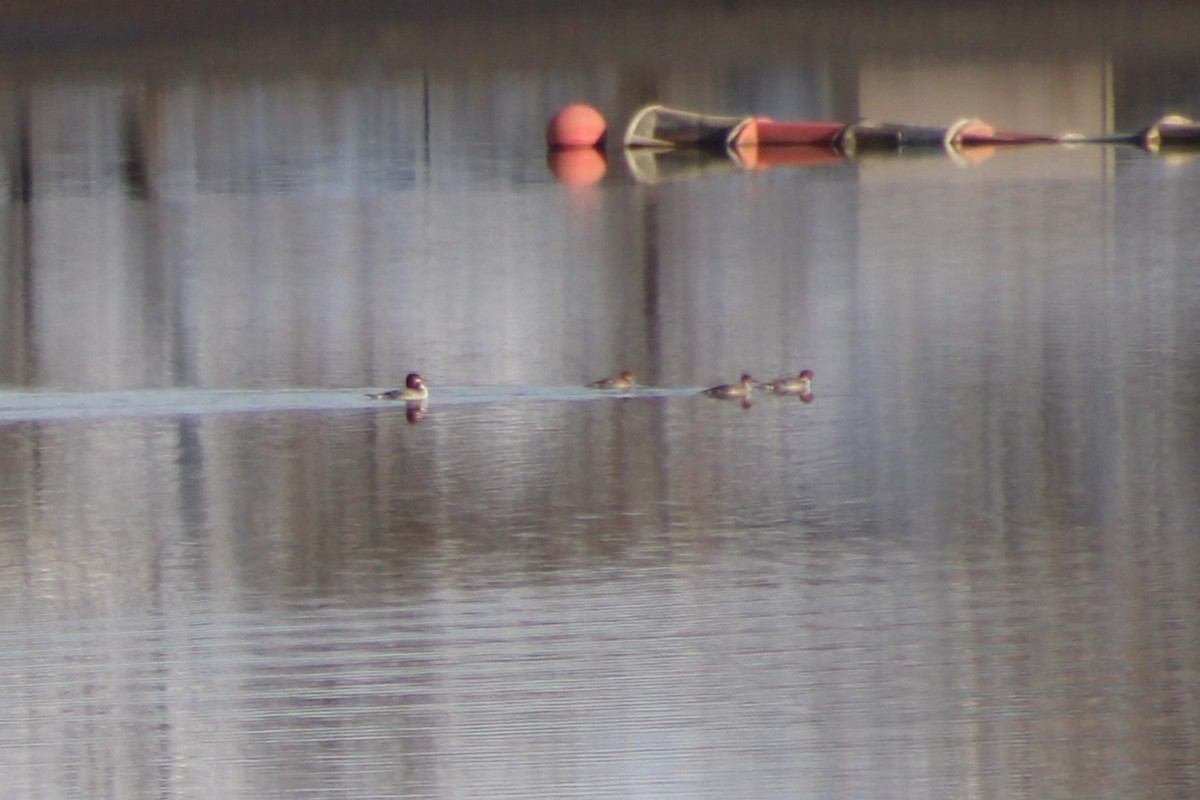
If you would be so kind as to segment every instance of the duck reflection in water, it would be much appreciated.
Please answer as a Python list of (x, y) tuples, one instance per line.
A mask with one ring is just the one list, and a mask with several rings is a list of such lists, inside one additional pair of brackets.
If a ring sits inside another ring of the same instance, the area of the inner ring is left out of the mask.
[(629, 391), (636, 387), (637, 383), (637, 379), (633, 372), (625, 370), (618, 375), (601, 379), (587, 384), (588, 388), (607, 390), (624, 391)]
[(416, 423), (421, 421), (427, 416), (428, 410), (428, 401), (420, 400), (406, 402), (406, 420), (410, 423)]
[(804, 369), (795, 377), (786, 377), (758, 384), (758, 388), (769, 393), (781, 395), (797, 396), (802, 402), (809, 403), (813, 401), (812, 383), (814, 375), (813, 371), (809, 369)]
[(429, 396), (429, 390), (424, 378), (419, 373), (413, 372), (407, 375), (404, 387), (367, 395), (368, 399), (379, 400), (426, 401)]

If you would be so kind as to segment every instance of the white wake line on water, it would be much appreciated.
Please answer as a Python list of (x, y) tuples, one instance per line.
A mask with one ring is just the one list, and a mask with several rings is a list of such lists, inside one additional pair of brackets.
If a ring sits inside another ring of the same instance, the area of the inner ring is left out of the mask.
[[(404, 401), (372, 400), (366, 396), (369, 389), (222, 390), (178, 389), (96, 392), (26, 391), (0, 391), (0, 423), (13, 422), (288, 412), (293, 411), (383, 411), (407, 408)], [(640, 388), (632, 392), (613, 392), (571, 387), (530, 387), (490, 386), (486, 387), (447, 387), (434, 389), (427, 404), (430, 409), (446, 406), (532, 402), (560, 402), (632, 400), (676, 397), (699, 393), (699, 388)]]

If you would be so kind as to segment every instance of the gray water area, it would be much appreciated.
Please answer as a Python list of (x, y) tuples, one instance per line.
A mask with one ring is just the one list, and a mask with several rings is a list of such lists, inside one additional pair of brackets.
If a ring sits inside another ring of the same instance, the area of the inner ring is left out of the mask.
[[(0, 237), (0, 772), (11, 797), (1195, 798), (1200, 787), (1200, 165), (1196, 150), (1152, 152), (1128, 145), (859, 154), (806, 151), (756, 163), (690, 156), (629, 160), (614, 148), (580, 181), (547, 156), (541, 136), (549, 114), (572, 99), (594, 102), (617, 128), (643, 102), (788, 119), (871, 118), (937, 124), (972, 115), (1018, 131), (1130, 132), (1169, 112), (1200, 116), (1193, 49), (1173, 39), (1154, 49), (1137, 37), (1170, 26), (1158, 17), (1122, 34), (1090, 16), (979, 51), (972, 12), (896, 19), (791, 54), (788, 44), (840, 29), (827, 17), (763, 3), (688, 13), (669, 3), (597, 33), (596, 49), (527, 51), (556, 35), (577, 42), (590, 21), (549, 14), (509, 50), (494, 44), (516, 21), (469, 16), (379, 23), (369, 42), (333, 26), (323, 36), (202, 40), (166, 60), (151, 41), (121, 56), (94, 44), (60, 60), (0, 53), (26, 66), (0, 82)], [(816, 373), (812, 402), (759, 393), (747, 404), (699, 394), (746, 371), (763, 381), (808, 367)], [(432, 393), (423, 407), (366, 398), (419, 370)], [(583, 387), (627, 367), (643, 385), (628, 394)], [(643, 36), (653, 21), (669, 42), (647, 59)]]

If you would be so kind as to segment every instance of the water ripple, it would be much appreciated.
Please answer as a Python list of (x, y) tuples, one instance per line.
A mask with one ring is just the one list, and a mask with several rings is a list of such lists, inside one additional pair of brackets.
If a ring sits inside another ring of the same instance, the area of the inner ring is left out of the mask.
[[(216, 390), (182, 389), (109, 392), (0, 392), (0, 422), (82, 420), (223, 414), (271, 413), (297, 411), (347, 411), (404, 409), (404, 403), (372, 400), (366, 397), (368, 388), (339, 390)], [(530, 402), (591, 402), (679, 397), (696, 394), (697, 388), (640, 388), (632, 392), (618, 394), (573, 387), (494, 387), (446, 387), (437, 389), (430, 406), (450, 406), (490, 404), (503, 405)]]

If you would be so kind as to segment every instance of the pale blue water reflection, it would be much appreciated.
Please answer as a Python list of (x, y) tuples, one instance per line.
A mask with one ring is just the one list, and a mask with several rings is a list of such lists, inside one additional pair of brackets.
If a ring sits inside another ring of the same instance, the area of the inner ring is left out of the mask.
[[(26, 124), (28, 175), (9, 168), (6, 204), (0, 331), (0, 676), (0, 764), (20, 796), (423, 797), (1192, 797), (1200, 780), (1200, 576), (1196, 265), (1200, 159), (1096, 147), (1001, 150), (972, 165), (946, 157), (874, 157), (763, 171), (718, 170), (642, 184), (613, 156), (599, 184), (564, 187), (548, 170), (540, 126), (581, 85), (615, 109), (637, 94), (632, 72), (596, 71), (188, 77), (153, 85), (78, 83), (19, 86), (29, 115), (5, 117), (6, 147)], [(877, 62), (810, 69), (803, 63), (730, 72), (721, 66), (642, 72), (672, 101), (732, 110), (768, 102), (814, 113), (911, 87), (915, 68), (888, 86)], [(946, 87), (974, 86), (993, 108), (1034, 109), (997, 122), (1102, 128), (1106, 84), (1091, 55), (1033, 104), (995, 87), (1004, 71), (957, 71)], [(749, 372), (765, 379), (814, 368), (815, 401), (759, 396), (749, 408), (701, 397), (698, 388)], [(434, 386), (426, 415), (364, 397), (419, 368)], [(584, 390), (583, 383), (628, 366), (650, 386), (629, 396)]]

